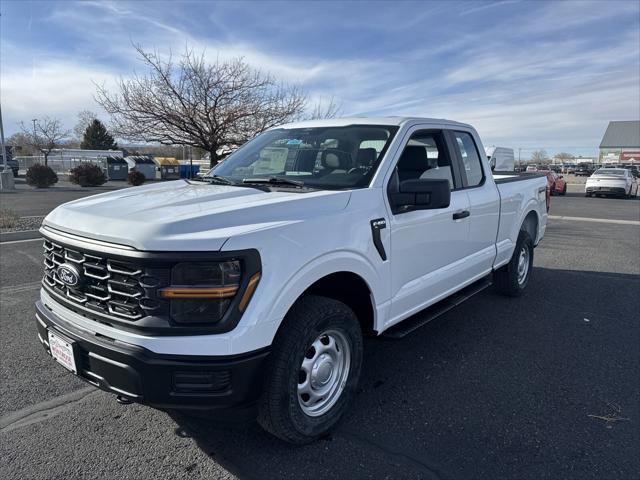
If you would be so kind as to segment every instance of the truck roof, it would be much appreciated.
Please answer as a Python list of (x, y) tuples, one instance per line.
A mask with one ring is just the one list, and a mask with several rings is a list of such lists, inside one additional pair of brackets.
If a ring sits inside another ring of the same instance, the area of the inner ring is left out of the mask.
[(354, 117), (336, 118), (316, 120), (308, 120), (281, 125), (273, 128), (283, 128), (287, 129), (319, 127), (329, 127), (355, 125), (386, 125), (399, 126), (407, 124), (435, 123), (463, 127), (472, 128), (470, 125), (462, 123), (444, 119), (417, 117), (388, 116), (384, 117)]

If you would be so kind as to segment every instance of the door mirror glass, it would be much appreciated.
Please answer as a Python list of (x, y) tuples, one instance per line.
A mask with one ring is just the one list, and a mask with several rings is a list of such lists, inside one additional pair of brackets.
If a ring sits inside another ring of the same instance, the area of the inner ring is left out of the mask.
[(399, 213), (416, 210), (447, 208), (450, 204), (451, 188), (447, 179), (413, 179), (400, 182), (399, 187), (397, 192), (390, 193), (390, 200), (394, 213)]

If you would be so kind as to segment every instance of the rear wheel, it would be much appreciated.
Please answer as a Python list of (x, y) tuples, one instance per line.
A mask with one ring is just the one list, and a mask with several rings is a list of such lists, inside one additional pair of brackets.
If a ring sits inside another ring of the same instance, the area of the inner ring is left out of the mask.
[(567, 184), (565, 183), (563, 187), (563, 189), (561, 193), (562, 196), (565, 196), (567, 192)]
[(556, 193), (556, 184), (554, 183), (551, 188), (550, 193), (551, 197), (552, 196), (556, 195), (557, 191)]
[(308, 443), (327, 433), (336, 424), (347, 409), (355, 393), (362, 363), (363, 347), (360, 325), (353, 311), (341, 302), (328, 298), (310, 295), (300, 298), (287, 315), (273, 345), (265, 389), (259, 405), (258, 421), (264, 429), (283, 440), (296, 444)]
[(515, 297), (521, 295), (528, 283), (533, 263), (533, 256), (534, 252), (532, 239), (527, 231), (521, 230), (518, 237), (515, 250), (509, 263), (494, 272), (494, 281), (497, 291), (504, 295)]

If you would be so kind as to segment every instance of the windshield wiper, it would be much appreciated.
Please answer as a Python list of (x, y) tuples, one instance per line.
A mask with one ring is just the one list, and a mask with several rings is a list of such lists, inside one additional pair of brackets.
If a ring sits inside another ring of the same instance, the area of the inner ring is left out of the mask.
[(223, 177), (218, 175), (215, 175), (211, 176), (205, 176), (198, 178), (198, 180), (205, 181), (210, 183), (214, 183), (226, 185), (237, 185), (237, 182), (234, 181), (225, 177)]
[(304, 186), (304, 182), (290, 179), (275, 177), (277, 176), (271, 176), (266, 178), (246, 178), (242, 180), (243, 183), (250, 184), (252, 183), (257, 184), (286, 185), (294, 186), (299, 188)]

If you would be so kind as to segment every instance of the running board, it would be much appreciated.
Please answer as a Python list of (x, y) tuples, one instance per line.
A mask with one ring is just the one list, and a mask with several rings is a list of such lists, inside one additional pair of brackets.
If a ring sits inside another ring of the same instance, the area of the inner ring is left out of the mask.
[(413, 332), (457, 306), (476, 294), (484, 290), (492, 285), (491, 275), (479, 280), (441, 301), (410, 317), (391, 327), (382, 333), (383, 337), (398, 339), (402, 338)]

